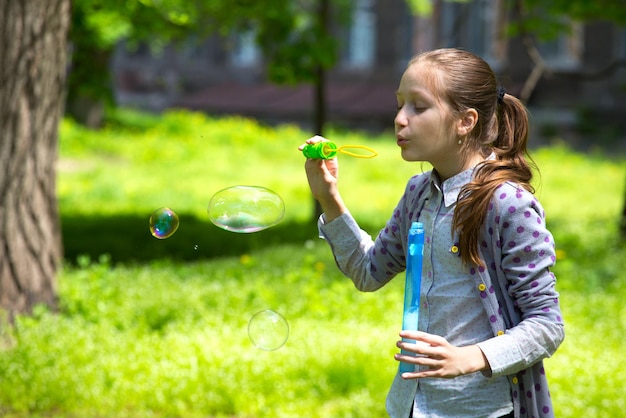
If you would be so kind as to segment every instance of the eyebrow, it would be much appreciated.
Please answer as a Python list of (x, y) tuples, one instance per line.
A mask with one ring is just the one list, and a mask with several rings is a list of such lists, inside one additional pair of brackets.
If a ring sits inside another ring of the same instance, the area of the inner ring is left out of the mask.
[[(409, 96), (413, 96), (419, 99), (427, 101), (431, 101), (432, 97), (428, 92), (424, 93), (421, 89), (418, 90), (413, 89), (408, 91)], [(399, 91), (401, 90), (396, 90), (396, 96), (399, 97), (403, 94)]]

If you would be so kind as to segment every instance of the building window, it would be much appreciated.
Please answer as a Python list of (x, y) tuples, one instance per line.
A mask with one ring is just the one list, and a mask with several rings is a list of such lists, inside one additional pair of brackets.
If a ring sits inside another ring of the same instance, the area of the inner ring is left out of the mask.
[(459, 47), (472, 52), (482, 57), (495, 68), (506, 58), (502, 45), (504, 22), (502, 0), (474, 0), (467, 2), (455, 2), (443, 1), (439, 3), (440, 8), (438, 30), (438, 45), (442, 47)]
[(234, 37), (233, 44), (233, 48), (231, 52), (231, 62), (234, 67), (250, 67), (256, 65), (260, 59), (260, 50), (256, 43), (256, 31), (252, 29), (238, 33)]
[(418, 29), (420, 31), (418, 40), (422, 40), (425, 36), (426, 31), (422, 29), (419, 23), (430, 21), (426, 19), (414, 16), (411, 12), (409, 8), (405, 6), (406, 10), (402, 15), (402, 24), (399, 31), (400, 33), (400, 44), (399, 65), (401, 70), (403, 71), (408, 63), (417, 53), (429, 48), (420, 49), (419, 46), (415, 45), (415, 39), (414, 35)]
[(351, 22), (348, 33), (347, 46), (347, 50), (345, 56), (345, 63), (348, 67), (359, 68), (368, 68), (373, 65), (375, 56), (376, 40), (376, 16), (374, 10), (374, 4), (375, 0), (356, 0), (353, 7)]
[(537, 41), (537, 47), (547, 65), (551, 68), (563, 70), (579, 68), (583, 50), (583, 25), (576, 23), (571, 23), (569, 33), (562, 34), (555, 39), (547, 41)]
[(617, 55), (618, 59), (625, 60), (626, 58), (626, 28), (624, 28), (619, 30), (617, 37), (618, 41), (618, 46)]

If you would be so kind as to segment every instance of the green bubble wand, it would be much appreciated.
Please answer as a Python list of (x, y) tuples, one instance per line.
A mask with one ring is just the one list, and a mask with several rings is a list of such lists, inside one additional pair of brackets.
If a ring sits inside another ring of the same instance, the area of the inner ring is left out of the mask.
[[(350, 156), (360, 158), (375, 158), (378, 154), (376, 151), (369, 147), (361, 145), (346, 145), (338, 147), (334, 142), (326, 140), (320, 136), (313, 137), (324, 140), (313, 144), (306, 144), (302, 149), (303, 154), (306, 158), (317, 159), (330, 159), (334, 157), (339, 153)], [(353, 150), (361, 150), (361, 152)]]

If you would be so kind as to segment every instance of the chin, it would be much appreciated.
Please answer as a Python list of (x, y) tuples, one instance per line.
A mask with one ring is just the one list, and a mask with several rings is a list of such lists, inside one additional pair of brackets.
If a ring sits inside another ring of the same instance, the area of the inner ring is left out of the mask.
[(420, 156), (415, 153), (410, 151), (411, 150), (402, 149), (401, 151), (401, 155), (402, 159), (408, 162), (412, 162), (423, 161), (423, 159), (419, 157)]

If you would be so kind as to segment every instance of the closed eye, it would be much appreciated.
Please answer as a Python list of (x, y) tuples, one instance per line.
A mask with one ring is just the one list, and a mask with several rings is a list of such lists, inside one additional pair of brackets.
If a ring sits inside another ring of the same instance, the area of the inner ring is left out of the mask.
[[(410, 108), (416, 113), (422, 113), (428, 109), (428, 107), (427, 106), (419, 105), (410, 106), (412, 107)], [(404, 104), (399, 104), (395, 110), (399, 112), (404, 106)]]

